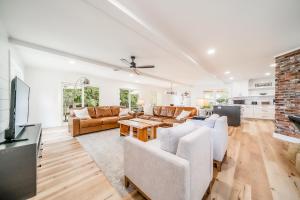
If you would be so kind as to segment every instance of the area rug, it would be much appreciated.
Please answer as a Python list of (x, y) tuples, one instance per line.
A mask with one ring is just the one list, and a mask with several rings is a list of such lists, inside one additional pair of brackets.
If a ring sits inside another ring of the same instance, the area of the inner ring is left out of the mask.
[(119, 192), (122, 197), (124, 197), (134, 190), (132, 187), (126, 188), (124, 186), (124, 172), (123, 149), (123, 143), (124, 137), (120, 137), (119, 129), (110, 129), (112, 130), (103, 131), (95, 133), (88, 134), (76, 137), (83, 147), (93, 159), (115, 189)]

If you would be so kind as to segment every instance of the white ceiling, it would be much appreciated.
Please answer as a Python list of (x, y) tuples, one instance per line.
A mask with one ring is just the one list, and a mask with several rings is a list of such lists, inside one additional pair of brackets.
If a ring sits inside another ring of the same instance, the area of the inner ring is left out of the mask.
[[(170, 86), (170, 82), (156, 79), (149, 77), (142, 76), (138, 76), (133, 73), (129, 73), (121, 70), (116, 72), (114, 69), (99, 65), (99, 64), (88, 63), (80, 60), (76, 60), (50, 53), (20, 46), (14, 47), (18, 52), (22, 52), (23, 62), (26, 63), (30, 63), (30, 67), (34, 68), (49, 69), (60, 71), (79, 73), (83, 75), (88, 75), (96, 77), (105, 77), (110, 79), (130, 82), (148, 85), (152, 85), (160, 87), (169, 88)], [(174, 85), (178, 87), (180, 85), (176, 84)], [(33, 60), (32, 58), (36, 58)]]
[[(30, 0), (24, 1), (12, 0), (8, 1), (0, 0), (0, 18), (4, 23), (11, 37), (84, 57), (118, 66), (125, 67), (118, 59), (132, 55), (137, 55), (137, 64), (154, 64), (157, 68), (144, 70), (145, 73), (188, 84), (198, 84), (204, 81), (216, 82), (212, 74), (223, 80), (227, 81), (229, 76), (234, 76), (235, 80), (262, 77), (265, 72), (274, 72), (269, 66), (273, 61), (273, 57), (280, 53), (300, 46), (300, 0), (263, 0), (241, 1), (237, 0), (225, 1), (209, 0), (211, 1), (197, 0), (182, 1), (178, 0), (153, 0), (149, 1), (125, 0), (54, 0), (50, 1)], [(19, 48), (26, 65), (57, 67), (64, 65), (63, 61), (56, 56), (45, 58), (49, 63), (42, 62), (30, 48)], [(207, 48), (216, 48), (216, 54), (210, 57), (206, 54)], [(223, 73), (228, 70), (232, 73), (228, 76)], [(48, 52), (42, 56), (51, 56)], [(85, 68), (82, 64), (80, 68)]]

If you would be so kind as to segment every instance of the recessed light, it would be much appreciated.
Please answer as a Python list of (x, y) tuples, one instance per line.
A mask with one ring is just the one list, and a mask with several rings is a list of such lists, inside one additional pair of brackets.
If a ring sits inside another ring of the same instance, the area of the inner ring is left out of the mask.
[(265, 76), (270, 76), (272, 74), (268, 72), (267, 73), (266, 71)]
[(235, 78), (233, 77), (228, 78), (231, 80), (232, 80)]
[(137, 83), (139, 83), (139, 81), (137, 80), (134, 81)]
[(77, 63), (73, 60), (69, 60), (69, 64), (74, 64)]
[(276, 67), (276, 64), (274, 63), (269, 65), (271, 66), (269, 67)]
[(215, 49), (211, 48), (212, 49), (208, 49), (207, 54), (210, 55), (214, 55), (215, 53)]
[(227, 75), (231, 73), (230, 71), (223, 72), (225, 73), (223, 74)]
[(129, 76), (132, 77), (135, 75), (131, 73), (130, 72)]

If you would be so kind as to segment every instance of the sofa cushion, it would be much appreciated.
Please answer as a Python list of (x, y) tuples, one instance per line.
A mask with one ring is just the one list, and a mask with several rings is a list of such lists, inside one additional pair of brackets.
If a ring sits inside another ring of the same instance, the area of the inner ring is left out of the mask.
[(97, 107), (95, 108), (96, 112), (96, 116), (97, 118), (104, 117), (108, 117), (112, 116), (112, 114), (111, 110), (109, 106), (100, 106), (102, 107)]
[(143, 119), (148, 120), (152, 117), (154, 116), (148, 115), (141, 115), (137, 117)]
[(205, 124), (204, 125), (210, 128), (214, 128), (216, 120), (220, 117), (219, 116), (218, 114), (214, 114), (204, 120)]
[(159, 116), (161, 112), (161, 107), (160, 106), (157, 106), (153, 107), (153, 115), (155, 116)]
[(96, 119), (92, 119), (80, 120), (80, 128), (83, 128), (94, 127), (102, 125), (102, 120), (97, 118)]
[(167, 117), (174, 117), (174, 112), (175, 114), (176, 107), (167, 107)]
[(157, 121), (162, 122), (164, 118), (165, 119), (164, 117), (151, 117), (149, 120)]
[(178, 144), (180, 138), (190, 133), (196, 129), (197, 127), (191, 122), (186, 122), (177, 126), (169, 128), (160, 128), (158, 133), (158, 137), (160, 141), (160, 145), (161, 149), (174, 154), (176, 153)]
[(87, 107), (88, 111), (89, 114), (91, 118), (96, 118), (96, 112), (94, 107)]
[(113, 106), (109, 107), (111, 108), (112, 115), (114, 116), (118, 116), (120, 112), (120, 107), (118, 106)]
[(176, 107), (175, 114), (174, 112), (174, 117), (178, 117), (176, 116), (180, 115), (180, 113), (185, 109), (182, 107)]
[(118, 122), (119, 118), (120, 117), (115, 116), (111, 116), (113, 117), (106, 117), (100, 118), (103, 124), (113, 124)]
[(133, 116), (131, 115), (122, 115), (124, 116), (119, 116), (119, 120), (128, 120), (133, 118)]
[(184, 118), (183, 120), (178, 120), (174, 118), (166, 118), (161, 121), (166, 124), (171, 126), (175, 123), (181, 123), (185, 122)]
[(167, 107), (163, 106), (164, 107), (161, 107), (160, 115), (158, 116), (163, 116), (167, 117), (168, 112)]

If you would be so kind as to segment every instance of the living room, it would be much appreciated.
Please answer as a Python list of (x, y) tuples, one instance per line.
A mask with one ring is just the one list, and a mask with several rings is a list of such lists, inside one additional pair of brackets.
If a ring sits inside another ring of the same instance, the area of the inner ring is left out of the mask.
[(155, 200), (184, 199), (300, 199), (300, 169), (299, 122), (300, 108), (300, 45), (299, 2), (291, 0), (285, 2), (277, 1), (227, 2), (185, 1), (80, 0), (48, 1), (4, 1), (0, 2), (0, 87), (0, 199), (67, 199), (151, 199)]

